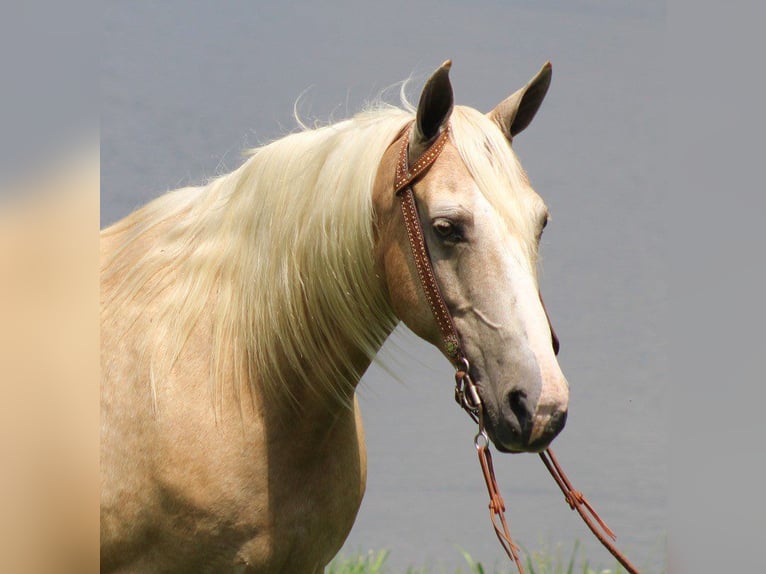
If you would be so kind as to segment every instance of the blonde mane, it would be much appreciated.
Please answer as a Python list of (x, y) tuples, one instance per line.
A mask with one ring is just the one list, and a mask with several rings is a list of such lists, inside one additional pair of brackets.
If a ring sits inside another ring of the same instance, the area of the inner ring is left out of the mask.
[[(260, 379), (265, 392), (291, 395), (290, 377), (297, 377), (320, 396), (346, 397), (362, 374), (347, 356), (351, 344), (372, 359), (397, 321), (374, 274), (372, 192), (378, 165), (387, 147), (413, 115), (411, 110), (380, 106), (333, 125), (295, 133), (257, 149), (241, 167), (200, 187), (181, 189), (165, 194), (102, 232), (102, 238), (114, 238), (120, 246), (102, 265), (102, 279), (113, 286), (103, 301), (103, 321), (112, 321), (131, 308), (134, 321), (150, 309), (159, 310), (141, 336), (143, 362), (149, 373), (152, 391), (170, 372), (196, 327), (210, 328), (213, 344), (210, 379), (214, 391), (231, 382), (238, 394)], [(519, 202), (536, 201), (519, 163), (500, 133), (482, 113), (456, 106), (452, 117), (453, 141), (483, 193), (520, 237), (529, 238), (528, 221), (518, 214)], [(202, 316), (212, 316), (212, 326), (198, 325)], [(534, 242), (526, 240), (533, 262)]]

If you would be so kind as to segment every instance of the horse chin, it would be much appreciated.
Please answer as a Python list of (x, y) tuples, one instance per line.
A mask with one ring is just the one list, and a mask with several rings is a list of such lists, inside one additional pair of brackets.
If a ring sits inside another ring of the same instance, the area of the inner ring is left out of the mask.
[(493, 440), (493, 443), (495, 446), (498, 452), (504, 453), (507, 454), (520, 454), (526, 451), (521, 450), (518, 450), (507, 448), (500, 444), (496, 443)]
[(493, 441), (494, 446), (495, 445), (497, 451), (506, 454), (538, 453), (543, 452), (548, 446), (548, 444), (542, 445), (530, 445), (529, 447), (519, 448), (507, 447), (500, 443)]
[(545, 430), (539, 435), (533, 438), (531, 425), (523, 426), (519, 429), (517, 424), (506, 420), (496, 421), (485, 411), (485, 418), (487, 434), (495, 447), (499, 452), (510, 454), (531, 453), (539, 453), (545, 451), (563, 428), (566, 420), (566, 410), (556, 417), (546, 425)]
[(514, 447), (506, 447), (501, 443), (493, 439), (492, 441), (497, 451), (506, 454), (538, 453), (542, 452), (548, 448), (550, 441), (540, 442), (531, 444), (522, 448)]
[(497, 450), (503, 453), (517, 454), (527, 452), (525, 445), (524, 434), (523, 430), (518, 428), (513, 424), (508, 421), (494, 421), (492, 416), (485, 411), (485, 421), (487, 434)]

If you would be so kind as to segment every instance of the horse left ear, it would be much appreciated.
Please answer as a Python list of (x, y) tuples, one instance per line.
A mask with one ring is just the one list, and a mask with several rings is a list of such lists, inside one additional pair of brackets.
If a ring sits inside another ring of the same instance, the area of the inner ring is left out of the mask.
[(487, 116), (497, 123), (509, 141), (517, 134), (524, 130), (531, 122), (539, 108), (549, 88), (552, 72), (552, 66), (550, 62), (546, 62), (536, 76), (531, 79), (527, 84), (496, 106)]
[(433, 138), (437, 136), (442, 128), (446, 126), (452, 111), (454, 103), (453, 91), (449, 77), (449, 71), (452, 64), (451, 60), (447, 60), (439, 67), (427, 81), (422, 91), (417, 109), (416, 120), (410, 135), (409, 148), (409, 161), (411, 165), (417, 160)]

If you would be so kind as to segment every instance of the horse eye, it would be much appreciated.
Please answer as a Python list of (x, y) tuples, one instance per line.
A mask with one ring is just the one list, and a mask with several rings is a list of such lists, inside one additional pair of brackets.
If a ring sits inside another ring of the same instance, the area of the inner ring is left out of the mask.
[(460, 232), (457, 226), (452, 222), (446, 219), (441, 218), (434, 221), (433, 228), (438, 237), (445, 240), (452, 241), (458, 241), (462, 238)]

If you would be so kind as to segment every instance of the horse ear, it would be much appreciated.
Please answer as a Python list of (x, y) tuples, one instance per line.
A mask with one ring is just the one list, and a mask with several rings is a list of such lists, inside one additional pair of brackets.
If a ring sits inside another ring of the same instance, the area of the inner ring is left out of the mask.
[(417, 109), (415, 124), (410, 136), (409, 149), (409, 156), (410, 164), (417, 160), (433, 138), (439, 133), (441, 128), (446, 125), (452, 111), (454, 103), (452, 87), (449, 78), (449, 71), (452, 65), (451, 60), (447, 60), (439, 67), (427, 81), (422, 91)]
[(552, 72), (552, 66), (550, 62), (546, 62), (538, 73), (523, 87), (496, 106), (487, 116), (497, 123), (509, 141), (517, 134), (524, 130), (531, 122), (539, 108), (549, 88)]

